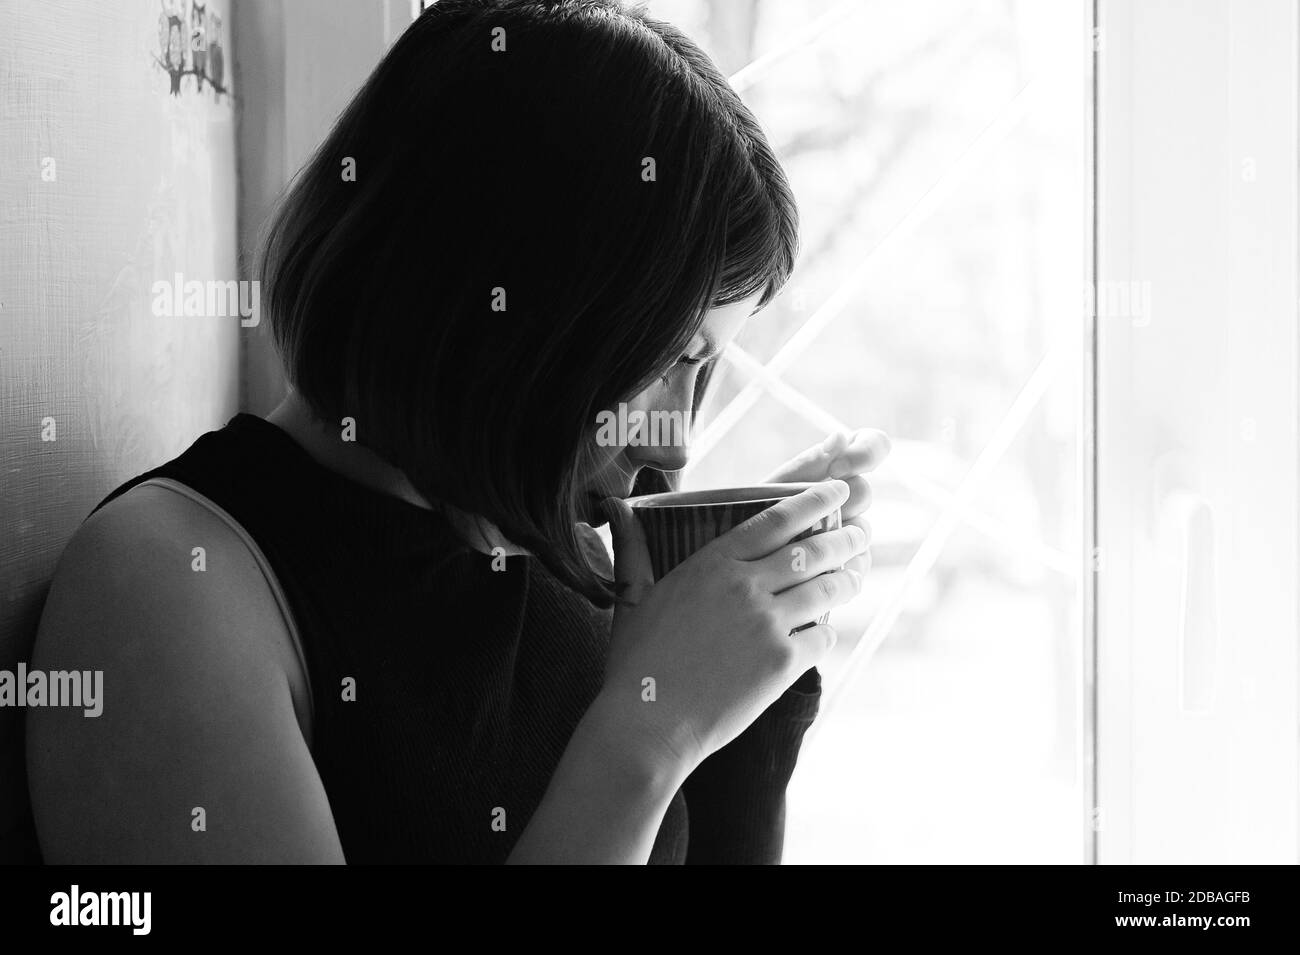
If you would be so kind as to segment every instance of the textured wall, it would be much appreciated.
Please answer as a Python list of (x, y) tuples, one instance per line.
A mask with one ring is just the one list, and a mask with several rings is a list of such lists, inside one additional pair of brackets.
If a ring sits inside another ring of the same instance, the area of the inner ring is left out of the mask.
[[(240, 241), (244, 250), (254, 250), (270, 212), (293, 175), (310, 157), (339, 114), (391, 44), (411, 22), (413, 8), (409, 0), (245, 0), (239, 4), (234, 29), (238, 71), (243, 87), (258, 93), (241, 100), (239, 117)], [(286, 388), (266, 323), (242, 336), (241, 409), (257, 414), (268, 414), (280, 402)]]
[[(237, 317), (158, 317), (152, 309), (154, 281), (237, 279), (234, 114), (231, 103), (230, 0), (206, 0), (207, 49), (183, 55), (183, 38), (199, 25), (193, 0), (114, 0), (108, 4), (68, 0), (7, 0), (0, 8), (0, 669), (27, 657), (49, 579), (64, 543), (93, 506), (118, 483), (181, 452), (198, 434), (221, 425), (237, 410), (240, 322)], [(26, 797), (21, 762), (21, 710), (0, 707), (0, 862), (17, 858), (22, 851)]]

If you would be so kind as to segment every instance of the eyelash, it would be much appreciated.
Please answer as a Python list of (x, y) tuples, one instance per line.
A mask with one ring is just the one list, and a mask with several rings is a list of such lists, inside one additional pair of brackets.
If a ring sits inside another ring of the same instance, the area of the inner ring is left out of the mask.
[[(683, 354), (678, 360), (676, 364), (697, 365), (701, 365), (707, 360), (703, 358), (692, 358)], [(661, 382), (667, 383), (672, 373), (672, 369), (661, 377)]]

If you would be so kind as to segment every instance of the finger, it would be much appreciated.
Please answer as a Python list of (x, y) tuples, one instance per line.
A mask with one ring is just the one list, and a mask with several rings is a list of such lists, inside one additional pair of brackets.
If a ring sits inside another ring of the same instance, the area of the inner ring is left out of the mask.
[(821, 662), (837, 643), (838, 634), (835, 628), (829, 624), (819, 624), (789, 635), (795, 650), (791, 673), (798, 675)]
[(855, 524), (794, 541), (757, 562), (758, 570), (756, 581), (766, 592), (776, 594), (825, 572), (845, 566), (847, 562), (867, 549), (869, 542), (868, 534)]
[[(844, 567), (855, 571), (864, 577), (871, 568), (873, 563), (870, 547), (844, 563)], [(843, 520), (844, 526), (857, 526), (866, 534), (869, 545), (874, 536), (872, 527), (868, 518), (864, 514)]]
[(850, 486), (850, 495), (842, 509), (842, 515), (845, 520), (863, 513), (870, 507), (873, 497), (871, 486), (867, 478), (861, 475), (853, 475), (842, 479)]
[(842, 478), (855, 474), (867, 473), (877, 468), (888, 456), (892, 449), (892, 443), (887, 434), (877, 429), (860, 429), (852, 434), (846, 448), (836, 455), (829, 465), (825, 476), (835, 478)]
[(874, 537), (871, 523), (869, 518), (865, 515), (857, 515), (842, 519), (843, 526), (855, 526), (861, 529), (867, 537), (869, 543)]
[(828, 436), (822, 443), (812, 446), (774, 471), (766, 478), (764, 483), (776, 483), (818, 481), (826, 480), (829, 476), (829, 468), (833, 460), (849, 446), (850, 436), (844, 432), (837, 432)]
[(602, 500), (602, 506), (609, 521), (613, 543), (615, 580), (619, 587), (619, 600), (635, 606), (655, 583), (648, 547), (643, 530), (626, 501), (616, 497), (609, 497)]
[(837, 570), (822, 574), (788, 589), (773, 598), (775, 607), (781, 619), (789, 623), (791, 629), (807, 621), (816, 620), (836, 607), (855, 599), (861, 589), (862, 577), (851, 570)]
[(865, 577), (872, 567), (872, 558), (871, 551), (868, 549), (862, 553), (851, 558), (845, 562), (844, 567), (846, 569), (853, 570), (861, 576)]
[(715, 539), (710, 546), (717, 547), (729, 557), (739, 560), (756, 560), (766, 556), (789, 542), (799, 534), (813, 527), (820, 520), (840, 508), (848, 496), (848, 485), (842, 481), (827, 481), (815, 485), (797, 494), (783, 499)]

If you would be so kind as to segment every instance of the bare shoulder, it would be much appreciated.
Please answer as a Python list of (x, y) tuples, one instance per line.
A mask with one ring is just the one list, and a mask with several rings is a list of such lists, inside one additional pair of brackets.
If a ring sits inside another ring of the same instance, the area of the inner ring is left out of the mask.
[(85, 708), (42, 705), (26, 712), (29, 783), (43, 852), (48, 862), (339, 861), (342, 853), (300, 718), (307, 699), (293, 688), (299, 666), (272, 585), (240, 531), (202, 501), (163, 484), (141, 484), (101, 508), (79, 527), (60, 558), (40, 624), (29, 669), (38, 672), (79, 671), (84, 682), (100, 687), (96, 714)]
[[(209, 643), (283, 671), (308, 736), (310, 705), (307, 676), (274, 577), (249, 536), (233, 519), (197, 492), (172, 480), (158, 480), (136, 486), (92, 514), (73, 535), (59, 562), (41, 623), (42, 648), (51, 652), (74, 641), (79, 655), (94, 653), (94, 643), (107, 652), (123, 626), (142, 623), (143, 616), (167, 617), (173, 627), (183, 621), (190, 640), (174, 644), (174, 653), (203, 653)], [(92, 614), (97, 628), (60, 625), (76, 615)]]

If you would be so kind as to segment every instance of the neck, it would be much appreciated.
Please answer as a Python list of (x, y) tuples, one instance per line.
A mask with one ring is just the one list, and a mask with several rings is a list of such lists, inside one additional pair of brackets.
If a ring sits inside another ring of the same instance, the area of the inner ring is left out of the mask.
[[(429, 501), (417, 491), (403, 472), (357, 442), (342, 440), (341, 427), (334, 427), (318, 419), (296, 391), (291, 389), (286, 398), (265, 419), (287, 433), (321, 466), (361, 485), (425, 509), (435, 509)], [(472, 548), (490, 554), (495, 547), (502, 547), (507, 555), (521, 555), (529, 552), (511, 543), (485, 518), (467, 513), (445, 502), (440, 502), (438, 509), (446, 515), (461, 536)]]

